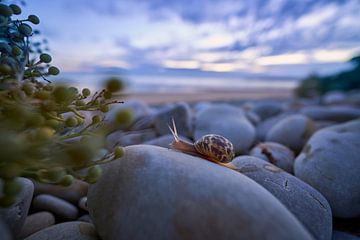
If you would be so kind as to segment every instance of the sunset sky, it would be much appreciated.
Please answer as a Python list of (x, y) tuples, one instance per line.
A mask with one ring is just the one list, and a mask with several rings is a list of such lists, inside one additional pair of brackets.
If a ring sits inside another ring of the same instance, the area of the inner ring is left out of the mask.
[(37, 27), (48, 40), (55, 64), (59, 66), (63, 72), (126, 72), (132, 74), (186, 74), (196, 76), (210, 76), (214, 74), (220, 76), (254, 75), (288, 77), (302, 77), (314, 71), (323, 74), (329, 74), (348, 67), (344, 62), (360, 52), (360, 1), (356, 0), (333, 1), (329, 0), (275, 0), (263, 1), (259, 0), (243, 1), (224, 0), (220, 1), (212, 0), (181, 1), (171, 0), (75, 0), (31, 0), (23, 10), (24, 15), (35, 13), (40, 17), (41, 23)]

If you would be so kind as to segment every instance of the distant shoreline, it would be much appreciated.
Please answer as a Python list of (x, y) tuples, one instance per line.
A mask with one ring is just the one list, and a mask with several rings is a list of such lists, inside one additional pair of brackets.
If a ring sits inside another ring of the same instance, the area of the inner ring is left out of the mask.
[(166, 103), (179, 102), (179, 101), (191, 103), (202, 101), (230, 101), (249, 100), (272, 99), (288, 99), (293, 97), (293, 88), (248, 88), (250, 89), (232, 90), (217, 90), (206, 91), (184, 92), (127, 92), (122, 94), (118, 96), (118, 98), (125, 101), (127, 100), (134, 99), (142, 101), (148, 104), (162, 104)]

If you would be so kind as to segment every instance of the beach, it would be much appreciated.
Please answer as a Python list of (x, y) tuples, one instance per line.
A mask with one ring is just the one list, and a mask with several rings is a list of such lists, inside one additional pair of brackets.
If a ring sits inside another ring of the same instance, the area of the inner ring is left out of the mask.
[(245, 89), (234, 90), (230, 90), (192, 91), (188, 91), (150, 92), (126, 92), (117, 97), (124, 101), (128, 100), (133, 99), (139, 100), (148, 104), (153, 105), (167, 103), (172, 103), (182, 101), (182, 102), (193, 103), (203, 101), (233, 101), (250, 100), (273, 99), (290, 99), (293, 95), (293, 89), (289, 88), (243, 88)]

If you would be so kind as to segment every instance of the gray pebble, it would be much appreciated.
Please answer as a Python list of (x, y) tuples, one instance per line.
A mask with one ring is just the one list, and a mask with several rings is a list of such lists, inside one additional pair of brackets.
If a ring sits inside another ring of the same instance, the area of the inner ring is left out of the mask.
[(36, 196), (33, 201), (33, 207), (36, 209), (42, 210), (49, 211), (60, 217), (65, 218), (63, 219), (73, 220), (77, 218), (79, 212), (77, 208), (75, 206), (68, 202), (60, 198), (51, 195), (45, 194), (41, 194), (37, 196)]
[(360, 166), (360, 119), (345, 123), (336, 125), (319, 130), (310, 138), (300, 155), (296, 158), (294, 168), (295, 175), (315, 188), (325, 196), (330, 203), (334, 216), (341, 218), (351, 218), (360, 217), (360, 176), (359, 172)]
[[(24, 178), (16, 178), (21, 184), (22, 188), (21, 192), (17, 195), (15, 203), (11, 206), (7, 208), (0, 208), (0, 217), (8, 226), (14, 236), (16, 236), (20, 231), (24, 223), (29, 211), (34, 190), (34, 186), (32, 182), (28, 179)], [(0, 183), (0, 192), (2, 192), (2, 186)]]
[(37, 232), (24, 239), (27, 240), (71, 240), (100, 240), (95, 229), (94, 225), (89, 223), (75, 221), (73, 222), (67, 222), (59, 224), (54, 225)]
[(245, 175), (260, 184), (281, 201), (303, 224), (311, 232), (315, 239), (326, 240), (331, 239), (332, 229), (332, 217), (330, 205), (324, 197), (312, 187), (277, 167), (260, 159), (249, 156), (242, 156), (234, 159), (232, 163), (237, 167), (239, 172)]
[(281, 144), (273, 142), (263, 142), (265, 143), (260, 143), (257, 145), (251, 150), (249, 155), (259, 158), (271, 163), (287, 172), (292, 174), (293, 172), (294, 159), (295, 159), (294, 153), (288, 148), (285, 146)]
[(35, 191), (35, 195), (44, 194), (49, 194), (63, 199), (72, 203), (77, 204), (80, 198), (84, 196), (86, 196), (88, 189), (89, 184), (83, 181), (79, 180), (76, 179), (71, 185), (67, 187), (51, 184), (39, 183), (34, 181)]
[(25, 223), (21, 230), (19, 237), (21, 239), (25, 238), (36, 232), (55, 224), (55, 218), (53, 214), (49, 212), (43, 211), (42, 212), (38, 212), (30, 215), (26, 217)]

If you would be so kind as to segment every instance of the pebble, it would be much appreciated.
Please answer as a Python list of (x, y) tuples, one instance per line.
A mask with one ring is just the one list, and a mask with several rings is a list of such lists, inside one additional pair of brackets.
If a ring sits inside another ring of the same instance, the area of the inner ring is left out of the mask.
[(245, 116), (254, 126), (258, 125), (261, 121), (260, 117), (254, 112), (250, 111), (245, 111)]
[(79, 180), (75, 179), (77, 180), (74, 180), (73, 184), (67, 187), (60, 186), (58, 185), (41, 183), (34, 181), (35, 191), (35, 195), (44, 194), (49, 194), (61, 198), (74, 204), (77, 204), (80, 199), (81, 198), (87, 194), (89, 184), (83, 181)]
[(72, 204), (60, 198), (51, 195), (45, 194), (41, 194), (37, 196), (34, 199), (32, 204), (35, 209), (48, 211), (54, 213), (55, 215), (68, 220), (73, 220), (77, 218), (79, 213), (79, 210)]
[(321, 101), (323, 104), (328, 105), (337, 104), (342, 103), (346, 101), (346, 94), (344, 92), (338, 91), (331, 91), (322, 96)]
[(319, 106), (313, 106), (305, 107), (299, 111), (301, 114), (305, 115), (314, 120), (324, 120), (340, 122), (344, 122), (348, 121), (353, 120), (360, 117), (360, 109), (349, 105), (350, 106), (341, 105), (343, 106), (331, 106), (327, 107)]
[(310, 186), (297, 178), (291, 175), (272, 164), (266, 162), (261, 159), (249, 156), (236, 157), (231, 163), (237, 167), (239, 172), (245, 175), (255, 181), (266, 189), (276, 197), (297, 217), (316, 239), (323, 240), (327, 240), (331, 238), (332, 230), (332, 217), (330, 205), (324, 197), (320, 193)]
[(283, 110), (283, 108), (282, 103), (276, 102), (261, 102), (263, 101), (256, 103), (252, 110), (256, 115), (260, 117), (261, 120), (265, 120), (266, 119), (274, 116), (280, 114)]
[(255, 129), (253, 126), (245, 116), (243, 111), (240, 108), (232, 106), (228, 104), (216, 104), (203, 110), (197, 113), (195, 122), (194, 137), (195, 140), (199, 139), (203, 136), (207, 134), (217, 134), (222, 136), (226, 138), (232, 142), (236, 154), (242, 153), (246, 153), (252, 145), (255, 140)]
[(281, 120), (274, 125), (269, 131), (266, 136), (266, 141), (276, 142), (284, 145), (296, 152), (300, 151), (308, 139), (312, 134), (315, 130), (315, 125), (313, 121), (307, 117), (303, 115), (298, 114), (294, 114), (287, 117)]
[(19, 237), (20, 239), (24, 239), (32, 234), (48, 227), (55, 224), (55, 219), (54, 215), (50, 212), (42, 211), (43, 212), (38, 212), (27, 216), (24, 225), (21, 230)]
[(333, 231), (332, 240), (360, 240), (360, 236), (358, 236), (348, 233), (340, 231), (335, 231), (337, 230)]
[(80, 209), (87, 211), (88, 211), (87, 206), (87, 196), (83, 197), (79, 200), (79, 201), (78, 205)]
[(350, 122), (336, 125), (319, 130), (310, 138), (300, 155), (296, 158), (294, 168), (295, 175), (315, 188), (323, 194), (330, 203), (334, 216), (342, 218), (349, 218), (360, 217), (360, 176), (359, 172), (360, 166), (360, 120), (356, 120)]
[(262, 142), (264, 143), (260, 143), (253, 148), (251, 150), (249, 155), (259, 158), (271, 163), (287, 172), (292, 174), (293, 172), (294, 159), (295, 159), (294, 153), (290, 149), (283, 145), (278, 143), (272, 142)]
[(235, 171), (196, 157), (155, 146), (143, 145), (125, 147), (125, 155), (121, 161), (114, 161), (105, 166), (103, 177), (96, 183), (89, 188), (88, 199), (89, 212), (101, 238), (109, 240), (118, 239), (261, 239), (290, 239), (312, 239), (311, 235), (295, 217), (272, 195), (262, 187), (242, 174)]
[[(0, 208), (0, 217), (8, 226), (13, 235), (13, 236), (17, 236), (21, 229), (24, 224), (26, 218), (30, 207), (32, 198), (34, 191), (34, 185), (31, 180), (24, 178), (17, 178), (17, 181), (19, 181), (22, 187), (21, 192), (17, 195), (15, 203), (11, 206), (7, 208)], [(0, 187), (2, 193), (2, 183)]]
[(100, 240), (93, 224), (77, 221), (67, 222), (59, 224), (54, 225), (37, 232), (24, 239), (27, 240), (70, 240), (68, 239), (75, 240)]
[(135, 120), (130, 129), (130, 131), (136, 131), (149, 129), (154, 127), (154, 116), (152, 115), (148, 115), (144, 116)]
[(174, 119), (179, 135), (187, 136), (191, 136), (192, 130), (192, 112), (188, 104), (180, 102), (169, 106), (162, 109), (157, 113), (155, 114), (154, 119), (154, 126), (157, 133), (161, 135), (169, 134), (171, 133), (168, 127), (169, 125), (172, 126), (172, 119)]
[(0, 229), (1, 239), (4, 240), (11, 240), (13, 239), (11, 231), (9, 229), (7, 224), (0, 218)]
[(84, 214), (86, 215), (83, 215), (77, 219), (77, 221), (88, 222), (89, 223), (93, 223), (93, 222), (89, 214)]
[(267, 134), (272, 127), (277, 123), (291, 114), (288, 113), (283, 113), (269, 118), (259, 123), (256, 127), (256, 137), (259, 142), (261, 142), (265, 141), (266, 137)]

